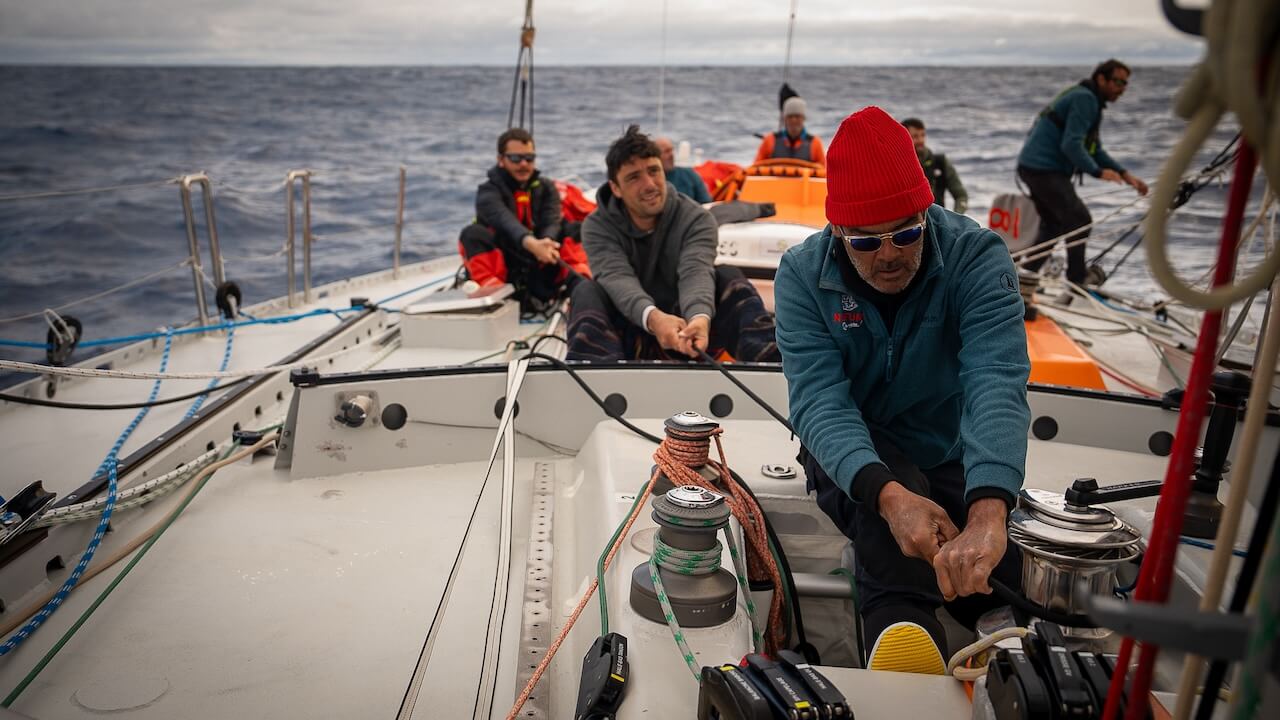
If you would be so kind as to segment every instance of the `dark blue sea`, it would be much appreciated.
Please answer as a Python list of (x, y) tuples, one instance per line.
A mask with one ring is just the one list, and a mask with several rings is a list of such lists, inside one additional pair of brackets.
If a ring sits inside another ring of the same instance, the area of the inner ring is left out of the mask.
[[(0, 338), (44, 341), (43, 320), (3, 321), (86, 296), (179, 263), (188, 252), (178, 189), (170, 185), (31, 199), (10, 196), (152, 182), (203, 170), (213, 178), (218, 229), (229, 277), (240, 283), (248, 304), (284, 294), (284, 258), (255, 259), (281, 249), (285, 232), (283, 178), (293, 168), (313, 170), (314, 280), (321, 283), (390, 266), (399, 165), (408, 168), (406, 262), (454, 253), (457, 231), (473, 216), (473, 190), (495, 158), (494, 138), (506, 127), (513, 72), (499, 67), (258, 68), (0, 67), (0, 308)], [(897, 117), (920, 116), (928, 124), (931, 146), (951, 157), (971, 195), (971, 215), (983, 218), (993, 195), (1013, 189), (1014, 159), (1034, 116), (1051, 96), (1086, 75), (1085, 67), (845, 68), (793, 68), (791, 82), (809, 102), (809, 129), (828, 141), (843, 115), (868, 104), (878, 104)], [(535, 130), (540, 167), (545, 174), (595, 186), (604, 180), (603, 151), (629, 122), (658, 131), (658, 71), (653, 68), (538, 68), (535, 77)], [(700, 150), (702, 157), (747, 163), (759, 141), (755, 134), (777, 127), (778, 68), (668, 68), (661, 131)], [(1108, 110), (1101, 137), (1111, 154), (1150, 182), (1185, 125), (1170, 111), (1173, 94), (1189, 70), (1182, 67), (1136, 67), (1128, 93)], [(153, 281), (66, 311), (84, 322), (86, 339), (149, 331), (195, 317), (190, 270), (175, 268)], [(1179, 263), (1189, 277), (1208, 267), (1226, 191), (1217, 185), (1200, 193), (1174, 224)], [(1092, 180), (1082, 190), (1097, 218), (1133, 198), (1132, 191)], [(1140, 294), (1155, 293), (1139, 250), (1107, 286)], [(37, 359), (40, 352), (0, 347), (0, 358)], [(1215, 152), (1231, 138), (1235, 128), (1223, 127), (1208, 147)], [(1121, 224), (1136, 219), (1136, 209), (1121, 216)]]

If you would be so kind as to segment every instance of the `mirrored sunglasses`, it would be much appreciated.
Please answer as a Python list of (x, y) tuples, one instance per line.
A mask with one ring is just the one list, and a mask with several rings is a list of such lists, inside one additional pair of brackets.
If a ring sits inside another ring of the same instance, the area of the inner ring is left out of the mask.
[(536, 159), (536, 153), (505, 153), (504, 155), (506, 160), (513, 164), (518, 164), (522, 162), (534, 163)]
[(905, 248), (915, 243), (923, 236), (925, 225), (923, 221), (898, 231), (869, 235), (849, 235), (839, 232), (840, 237), (854, 250), (861, 252), (874, 252), (879, 250), (886, 239), (899, 248)]

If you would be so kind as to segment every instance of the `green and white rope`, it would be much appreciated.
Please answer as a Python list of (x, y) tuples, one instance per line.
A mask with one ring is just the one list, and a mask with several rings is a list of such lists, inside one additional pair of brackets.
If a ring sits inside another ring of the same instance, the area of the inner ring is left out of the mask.
[[(649, 572), (661, 610), (678, 649), (697, 682), (701, 679), (699, 664), (689, 645), (668, 598), (661, 576), (660, 569), (683, 575), (708, 575), (720, 569), (723, 545), (717, 540), (711, 549), (694, 551), (673, 547), (663, 542), (659, 535), (654, 536), (654, 549), (649, 562)], [(756, 618), (756, 608), (751, 596), (738, 547), (729, 526), (724, 526), (724, 533), (737, 580), (743, 594), (752, 629), (753, 647), (758, 653), (762, 646), (762, 634)], [(704, 526), (716, 524), (714, 520), (694, 523), (680, 522), (664, 515), (662, 520), (673, 524), (689, 526)]]

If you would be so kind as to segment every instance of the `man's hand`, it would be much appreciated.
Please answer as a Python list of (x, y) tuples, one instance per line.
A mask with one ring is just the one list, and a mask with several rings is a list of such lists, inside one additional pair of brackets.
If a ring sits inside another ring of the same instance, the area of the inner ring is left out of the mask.
[(706, 351), (709, 341), (709, 319), (704, 315), (698, 315), (688, 322), (684, 329), (679, 334), (684, 343), (681, 352), (696, 358), (699, 351)]
[(1126, 172), (1122, 175), (1122, 180), (1129, 185), (1135, 188), (1140, 196), (1147, 196), (1149, 189), (1146, 183), (1130, 172)]
[(921, 559), (932, 564), (941, 547), (958, 536), (959, 532), (942, 508), (931, 500), (912, 492), (894, 480), (883, 487), (878, 496), (879, 513), (886, 521), (899, 547), (906, 556)]
[(1100, 179), (1109, 182), (1123, 184), (1125, 181), (1119, 173), (1111, 169), (1101, 169)]
[(538, 239), (530, 235), (524, 238), (522, 244), (525, 250), (531, 253), (540, 264), (547, 265), (559, 262), (559, 243), (549, 238)]
[(992, 592), (988, 580), (992, 571), (1005, 554), (1007, 543), (1006, 521), (1007, 507), (1003, 499), (992, 497), (978, 499), (970, 505), (966, 527), (956, 538), (945, 543), (932, 560), (940, 590), (947, 602), (958, 596), (967, 596), (977, 593), (988, 594)]
[(687, 342), (680, 333), (686, 328), (687, 323), (683, 318), (669, 314), (655, 308), (650, 312), (648, 320), (648, 329), (658, 341), (661, 347), (667, 350), (674, 350), (684, 353)]

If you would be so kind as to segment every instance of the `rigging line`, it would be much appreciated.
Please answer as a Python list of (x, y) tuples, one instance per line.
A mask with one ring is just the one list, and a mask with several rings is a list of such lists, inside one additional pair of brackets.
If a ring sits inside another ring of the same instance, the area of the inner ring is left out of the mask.
[(397, 715), (397, 720), (409, 720), (412, 716), (438, 634), (439, 622), (447, 607), (474, 524), (507, 426), (514, 421), (516, 400), (528, 369), (529, 361), (526, 357), (513, 361), (508, 365), (506, 402), (499, 423), (484, 476), (448, 576), (440, 601), (435, 610), (421, 651)]
[(231, 382), (204, 388), (197, 391), (177, 396), (149, 402), (105, 404), (66, 402), (29, 397), (0, 392), (0, 401), (36, 406), (65, 409), (88, 410), (101, 410), (105, 411), (131, 409), (137, 409), (181, 402), (192, 399), (246, 382), (250, 378), (242, 378)]
[(170, 178), (170, 179), (137, 183), (85, 188), (61, 191), (53, 191), (24, 194), (0, 195), (0, 201), (12, 201), (80, 195), (159, 186), (177, 183), (180, 178)]
[(666, 65), (668, 1), (663, 0), (662, 5), (660, 37), (661, 37), (660, 52), (660, 68), (658, 90), (657, 121), (659, 135), (663, 135), (664, 119)]
[[(189, 260), (183, 260), (175, 265), (169, 266), (144, 276), (127, 282), (115, 287), (46, 309), (57, 311), (66, 309), (107, 296), (114, 293), (137, 286), (190, 264)], [(19, 315), (0, 319), (0, 325), (34, 318), (44, 315), (44, 310)]]
[(315, 366), (322, 361), (363, 349), (368, 350), (368, 345), (354, 344), (345, 349), (287, 364), (240, 370), (215, 372), (198, 372), (178, 373), (119, 371), (80, 367), (60, 367), (0, 359), (0, 369), (12, 370), (21, 372), (78, 377), (91, 377), (140, 380), (151, 379), (220, 379), (243, 378), (261, 375), (268, 375), (303, 367)]
[(791, 0), (788, 30), (787, 33), (786, 48), (784, 64), (784, 84), (789, 83), (790, 78), (791, 64), (793, 34), (798, 3), (798, 0)]
[[(482, 657), (481, 675), (477, 685), (477, 695), (473, 710), (473, 720), (483, 720), (490, 717), (497, 686), (495, 676), (501, 661), (501, 637), (506, 621), (510, 588), (510, 576), (515, 470), (515, 424), (514, 419), (505, 426), (502, 436), (503, 454), (502, 485), (499, 497), (500, 508), (498, 560), (494, 569), (494, 585), (489, 618), (486, 629), (486, 642)], [(528, 360), (516, 360), (517, 365), (522, 364), (527, 368)], [(482, 690), (487, 684), (488, 694)], [(510, 382), (507, 395), (511, 395)], [(492, 652), (493, 660), (488, 660)]]

